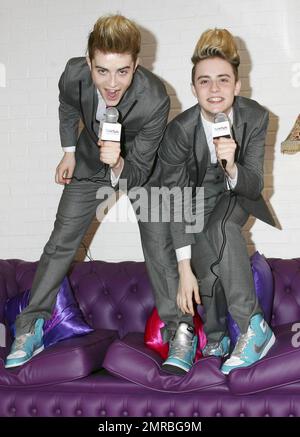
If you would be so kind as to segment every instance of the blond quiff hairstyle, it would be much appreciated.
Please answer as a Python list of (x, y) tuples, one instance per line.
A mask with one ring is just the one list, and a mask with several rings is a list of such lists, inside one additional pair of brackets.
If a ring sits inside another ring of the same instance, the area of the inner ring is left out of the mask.
[(127, 53), (131, 54), (135, 63), (136, 60), (140, 51), (141, 41), (141, 34), (136, 24), (132, 21), (121, 15), (108, 15), (99, 18), (95, 24), (93, 30), (90, 34), (88, 40), (88, 45), (87, 50), (90, 60), (92, 60), (97, 49), (105, 53), (118, 53), (122, 54)]
[(218, 57), (222, 58), (229, 62), (232, 66), (234, 73), (236, 82), (238, 79), (238, 69), (240, 62), (240, 57), (238, 51), (237, 46), (233, 37), (231, 33), (226, 29), (220, 29), (216, 28), (214, 29), (210, 29), (206, 31), (202, 34), (195, 47), (193, 55), (191, 59), (193, 64), (192, 75), (192, 82), (194, 83), (195, 68), (199, 61), (209, 58)]

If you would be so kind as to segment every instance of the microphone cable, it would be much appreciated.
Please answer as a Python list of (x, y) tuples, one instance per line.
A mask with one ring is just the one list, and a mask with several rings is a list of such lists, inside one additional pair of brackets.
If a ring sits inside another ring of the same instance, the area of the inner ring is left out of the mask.
[[(211, 265), (210, 268), (211, 273), (215, 276), (215, 280), (212, 286), (212, 291), (213, 291), (217, 281), (219, 278), (219, 274), (215, 273), (214, 268), (219, 265), (223, 258), (223, 256), (227, 241), (226, 230), (226, 224), (232, 213), (236, 205), (237, 199), (237, 195), (230, 189), (228, 206), (222, 219), (221, 224), (222, 239), (222, 243), (218, 257)], [(232, 198), (234, 202), (232, 207), (230, 211), (230, 206), (232, 202)]]

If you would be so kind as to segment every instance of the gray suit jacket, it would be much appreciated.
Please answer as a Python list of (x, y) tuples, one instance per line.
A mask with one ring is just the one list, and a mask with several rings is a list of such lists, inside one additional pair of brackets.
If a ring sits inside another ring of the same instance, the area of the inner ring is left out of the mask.
[[(261, 194), (263, 186), (264, 144), (268, 123), (268, 112), (254, 100), (238, 96), (235, 99), (233, 107), (234, 114), (233, 121), (233, 132), (235, 140), (238, 146), (236, 152), (236, 164), (238, 168), (238, 176), (237, 183), (233, 191), (237, 194), (237, 201), (247, 212), (267, 223), (275, 226), (274, 220)], [(160, 184), (171, 188), (177, 186), (182, 187), (189, 186), (200, 188), (206, 172), (209, 151), (204, 130), (201, 119), (199, 105), (197, 104), (184, 112), (171, 121), (167, 127), (159, 152)], [(171, 223), (172, 238), (175, 249), (194, 242), (194, 235), (184, 233), (184, 223), (181, 227), (178, 223)]]
[[(169, 99), (164, 85), (159, 78), (145, 68), (139, 66), (134, 75), (132, 83), (118, 105), (122, 127), (121, 153), (124, 158), (125, 162), (121, 177), (127, 180), (128, 188), (145, 184), (151, 174), (157, 150), (166, 126), (169, 109)], [(105, 166), (99, 159), (99, 149), (97, 145), (97, 135), (98, 127), (95, 117), (98, 101), (97, 93), (91, 77), (90, 71), (85, 58), (81, 57), (69, 60), (59, 82), (60, 99), (59, 114), (61, 143), (63, 147), (76, 146), (76, 166), (74, 175), (78, 177), (89, 177), (101, 170)], [(84, 127), (78, 138), (78, 129), (80, 117), (84, 125)]]

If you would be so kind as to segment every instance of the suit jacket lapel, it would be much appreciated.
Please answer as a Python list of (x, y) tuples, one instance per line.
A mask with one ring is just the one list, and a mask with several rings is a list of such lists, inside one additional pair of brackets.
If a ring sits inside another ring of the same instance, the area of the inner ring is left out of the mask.
[(207, 167), (208, 154), (209, 150), (205, 133), (200, 114), (200, 110), (197, 124), (195, 128), (194, 141), (194, 149), (195, 157), (197, 168), (197, 186), (201, 186)]
[(144, 88), (141, 82), (139, 68), (139, 66), (134, 75), (132, 83), (124, 95), (117, 107), (120, 113), (120, 118), (119, 120), (122, 124), (125, 119), (127, 123), (128, 121), (127, 117), (129, 116), (137, 102), (140, 97)]
[(80, 107), (82, 114), (83, 121), (87, 130), (96, 142), (99, 140), (96, 134), (93, 129), (93, 122), (95, 118), (97, 97), (97, 92), (95, 87), (92, 81), (90, 74), (88, 78), (79, 82), (79, 87), (81, 87), (81, 92), (79, 93)]
[(242, 113), (238, 105), (237, 100), (235, 100), (235, 102), (233, 106), (234, 115), (233, 116), (233, 133), (234, 139), (238, 146), (236, 151), (235, 160), (239, 162), (241, 159), (244, 153), (246, 148), (245, 139), (246, 130), (247, 126), (247, 122), (243, 119)]

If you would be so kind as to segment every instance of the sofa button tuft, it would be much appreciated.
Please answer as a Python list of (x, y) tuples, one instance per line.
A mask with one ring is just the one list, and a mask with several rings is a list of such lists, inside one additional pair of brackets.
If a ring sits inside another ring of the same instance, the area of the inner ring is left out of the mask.
[(216, 415), (216, 417), (222, 417), (222, 413), (221, 412), (217, 412)]
[(294, 417), (294, 414), (290, 413), (289, 416), (290, 417)]
[(129, 414), (127, 410), (124, 410), (122, 413), (123, 416), (128, 416)]
[(16, 413), (16, 408), (15, 407), (11, 407), (10, 410), (11, 413), (14, 414)]
[(83, 415), (82, 414), (82, 410), (81, 409), (77, 409), (76, 411), (76, 415), (79, 416)]
[(55, 410), (55, 414), (57, 415), (61, 415), (61, 410), (62, 409), (58, 408)]
[(265, 417), (270, 417), (269, 413), (265, 413), (264, 416)]
[(195, 417), (199, 417), (199, 412), (195, 411), (196, 412), (193, 412), (192, 416)]
[(120, 320), (123, 318), (122, 314), (120, 313), (117, 314), (117, 319)]
[(170, 411), (168, 415), (170, 417), (174, 417), (175, 415), (174, 411)]
[(242, 412), (238, 415), (241, 417), (245, 417), (245, 413)]
[(146, 417), (152, 417), (152, 412), (151, 411), (147, 411), (146, 413)]
[(36, 408), (32, 408), (31, 413), (34, 415), (38, 414), (37, 413), (37, 409)]
[(105, 409), (101, 409), (103, 410), (100, 410), (100, 416), (106, 416), (107, 414), (106, 410)]

